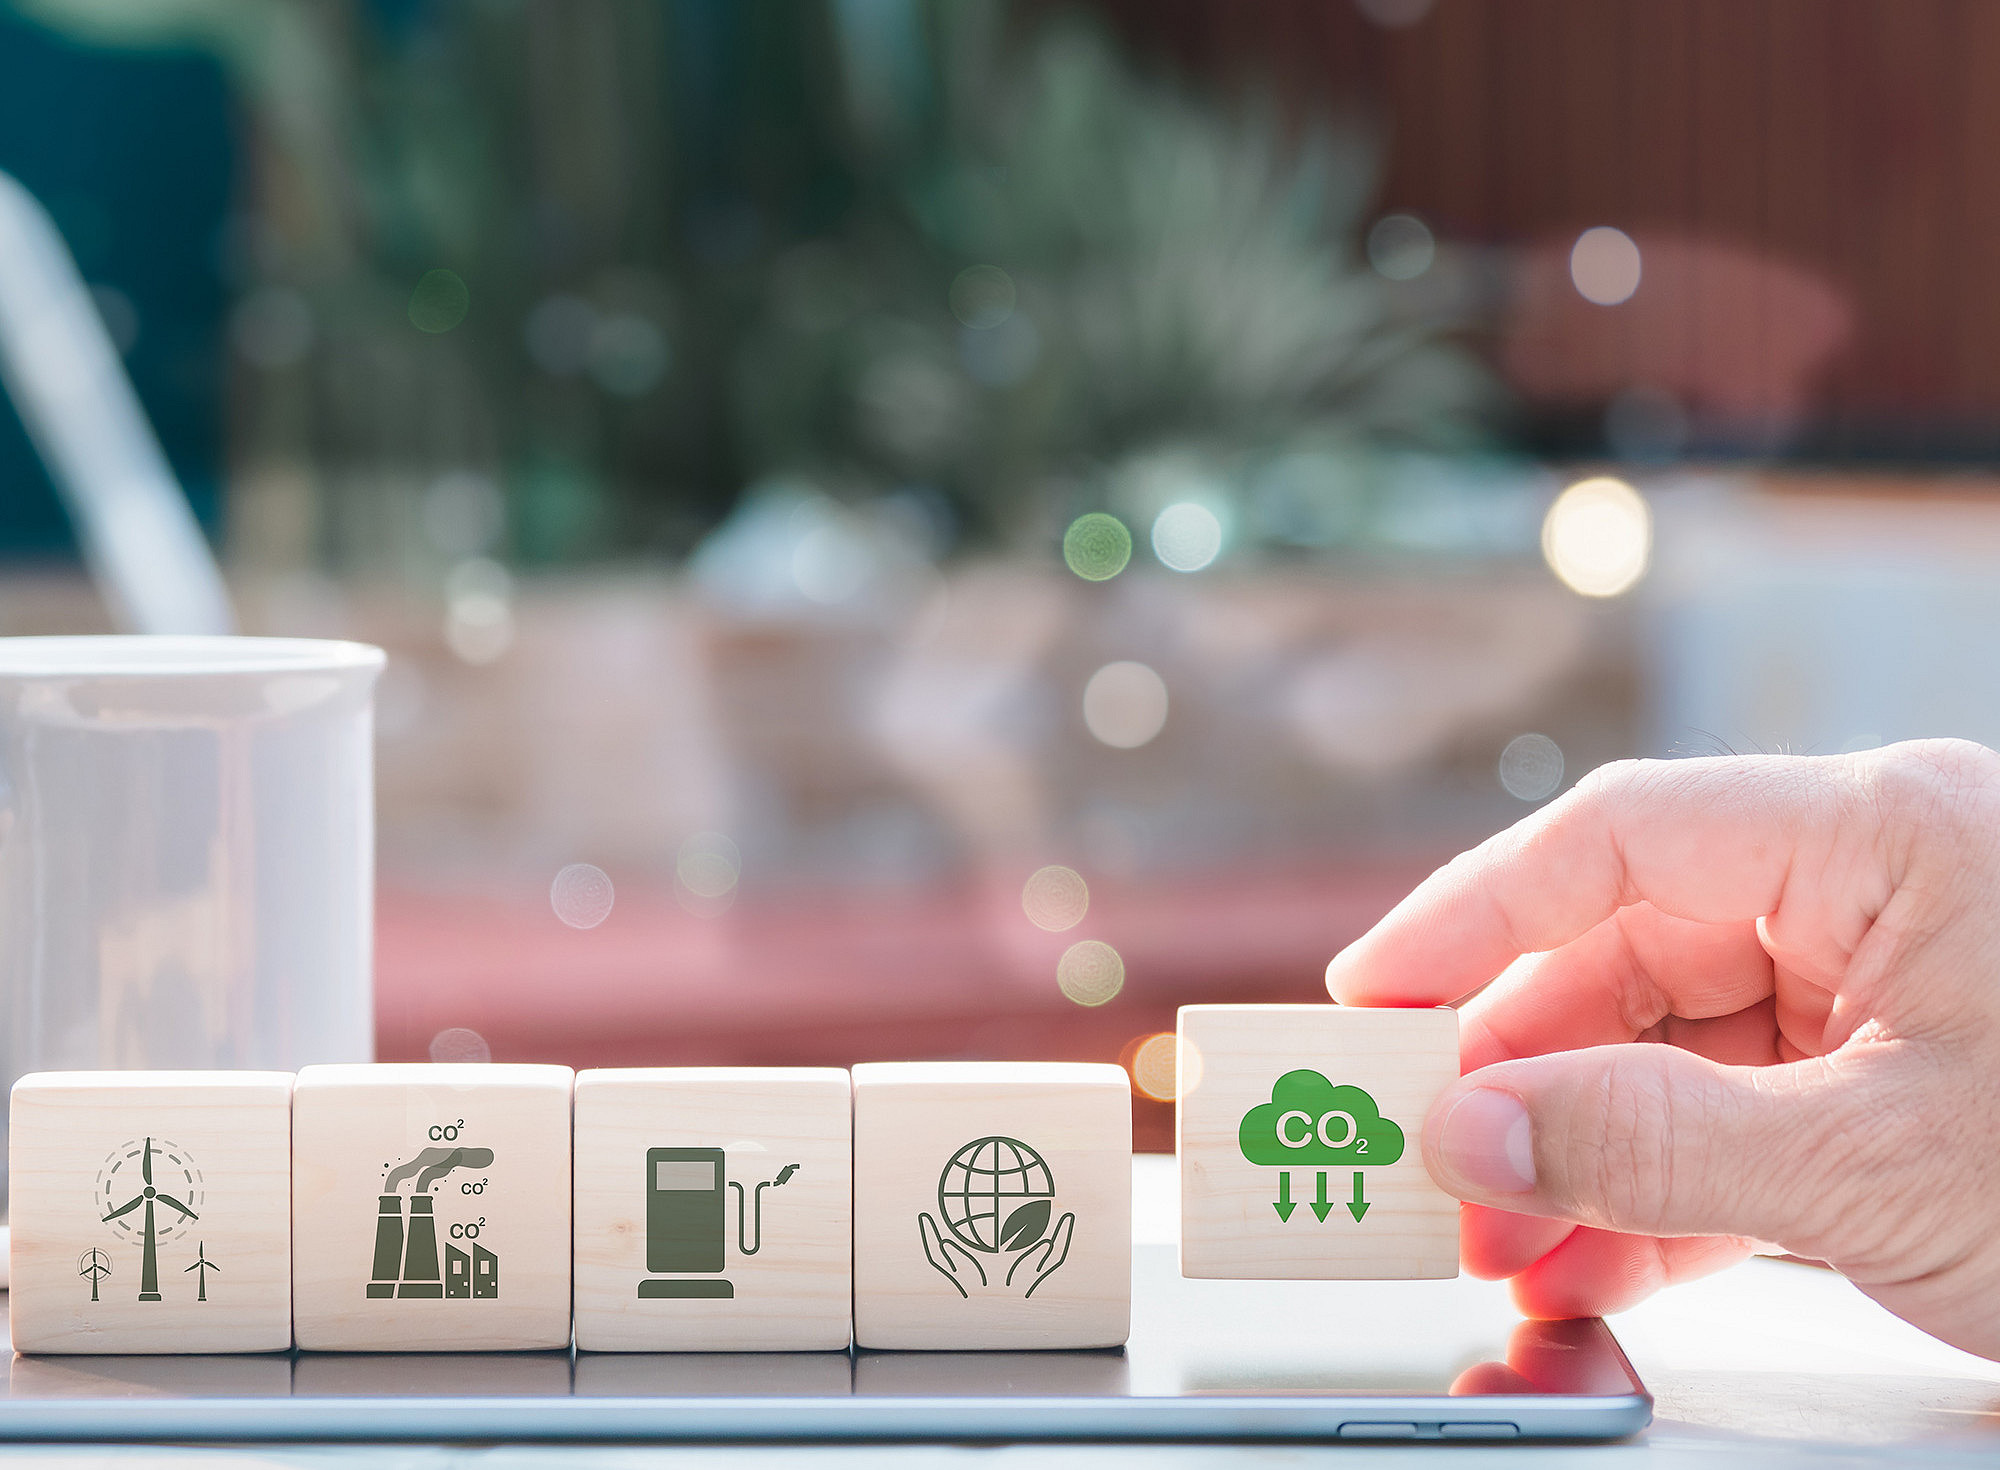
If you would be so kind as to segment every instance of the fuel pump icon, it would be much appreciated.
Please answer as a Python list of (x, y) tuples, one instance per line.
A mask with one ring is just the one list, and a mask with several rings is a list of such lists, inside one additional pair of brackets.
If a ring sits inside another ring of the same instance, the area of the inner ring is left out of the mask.
[(726, 1179), (726, 1154), (721, 1148), (663, 1147), (646, 1151), (647, 1277), (637, 1285), (641, 1299), (676, 1298), (731, 1299), (735, 1286), (719, 1274), (725, 1269), (728, 1244), (728, 1190), (735, 1190), (737, 1201), (737, 1246), (740, 1256), (754, 1255), (761, 1247), (761, 1209), (764, 1190), (783, 1186), (800, 1167), (787, 1164), (774, 1179), (757, 1183), (751, 1193), (739, 1182)]

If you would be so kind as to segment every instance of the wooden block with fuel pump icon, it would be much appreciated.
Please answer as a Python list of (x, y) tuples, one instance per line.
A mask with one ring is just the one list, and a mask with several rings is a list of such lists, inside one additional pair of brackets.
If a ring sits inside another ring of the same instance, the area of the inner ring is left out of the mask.
[(796, 1351), (845, 1349), (851, 1325), (851, 1095), (848, 1073), (837, 1069), (662, 1068), (589, 1070), (579, 1074), (576, 1087), (574, 1188), (576, 1343), (585, 1351)]

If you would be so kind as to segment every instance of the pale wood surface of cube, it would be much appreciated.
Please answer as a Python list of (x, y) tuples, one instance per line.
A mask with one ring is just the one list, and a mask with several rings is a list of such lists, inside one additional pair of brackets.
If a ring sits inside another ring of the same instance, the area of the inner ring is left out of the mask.
[(495, 1064), (315, 1065), (299, 1073), (293, 1113), (293, 1292), (297, 1342), (301, 1349), (355, 1351), (478, 1351), (567, 1347), (571, 1337), (571, 1070), (556, 1066)]
[(1129, 1331), (1131, 1279), (1130, 1090), (1124, 1069), (1110, 1065), (1050, 1063), (884, 1063), (854, 1067), (855, 1237), (855, 1338), (861, 1347), (887, 1349), (1041, 1349), (1110, 1347), (1124, 1343)]
[[(91, 1072), (31, 1074), (12, 1089), (9, 1169), (11, 1329), (15, 1349), (28, 1353), (226, 1353), (280, 1351), (291, 1346), (289, 1174), (292, 1074), (275, 1072)], [(145, 1234), (150, 1213), (153, 1233), (152, 1300), (140, 1300), (146, 1289)], [(142, 1202), (108, 1222), (104, 1217), (135, 1200)]]
[[(577, 1078), (575, 1110), (575, 1335), (579, 1350), (633, 1352), (835, 1351), (849, 1346), (852, 1307), (852, 1127), (850, 1078), (843, 1069), (587, 1069)], [(660, 1241), (649, 1240), (650, 1191), (659, 1163), (705, 1175), (720, 1165), (721, 1193), (677, 1189), (658, 1202)], [(726, 1281), (731, 1296), (640, 1295), (646, 1282), (650, 1290), (711, 1289)], [(673, 1211), (684, 1199), (699, 1237), (685, 1242)], [(648, 1158), (658, 1149), (681, 1155), (719, 1150), (722, 1158)]]
[[(1450, 1009), (1378, 1009), (1329, 1005), (1195, 1005), (1180, 1009), (1177, 1137), (1182, 1183), (1181, 1271), (1188, 1277), (1250, 1279), (1406, 1279), (1454, 1277), (1459, 1262), (1459, 1202), (1433, 1184), (1421, 1160), (1421, 1126), (1434, 1099), (1459, 1076), (1458, 1015)], [(1368, 1109), (1350, 1092), (1333, 1098), (1308, 1078), (1273, 1094), (1279, 1080), (1299, 1071), (1316, 1073), (1334, 1088), (1359, 1088), (1402, 1137), (1394, 1162), (1379, 1162), (1393, 1133), (1369, 1126)], [(1260, 1149), (1276, 1163), (1251, 1162), (1241, 1141), (1246, 1118), (1254, 1109), (1265, 1126)]]

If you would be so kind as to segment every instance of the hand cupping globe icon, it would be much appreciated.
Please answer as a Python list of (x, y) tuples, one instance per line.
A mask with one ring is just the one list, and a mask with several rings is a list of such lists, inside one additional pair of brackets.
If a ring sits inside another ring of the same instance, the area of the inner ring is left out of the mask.
[(953, 1237), (968, 1248), (988, 1253), (1036, 1244), (1047, 1225), (1055, 1192), (1049, 1167), (1035, 1150), (1014, 1139), (990, 1135), (967, 1144), (956, 1152), (940, 1174), (938, 1198), (940, 1212)]
[(1039, 1151), (1015, 1138), (986, 1134), (956, 1149), (938, 1176), (937, 1202), (942, 1228), (927, 1210), (918, 1215), (919, 1237), (926, 1260), (963, 1297), (991, 1289), (1016, 1291), (1027, 1298), (1067, 1260), (1076, 1222), (1075, 1214), (1066, 1212), (1051, 1226), (1056, 1194), (1052, 1170)]

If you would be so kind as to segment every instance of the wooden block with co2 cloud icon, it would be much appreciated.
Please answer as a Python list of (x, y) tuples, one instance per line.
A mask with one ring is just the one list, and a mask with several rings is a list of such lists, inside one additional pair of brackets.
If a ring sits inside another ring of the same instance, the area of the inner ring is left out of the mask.
[(966, 1062), (865, 1064), (854, 1068), (854, 1340), (863, 1348), (952, 1350), (1097, 1348), (1121, 1345), (1129, 1333), (1131, 1277), (1131, 1093), (1123, 1068), (1099, 1064)]
[(1182, 1195), (1181, 1268), (1187, 1277), (1238, 1279), (1406, 1279), (1454, 1277), (1459, 1263), (1459, 1202), (1432, 1182), (1421, 1160), (1421, 1126), (1432, 1103), (1459, 1075), (1458, 1019), (1454, 1010), (1364, 1008), (1316, 1005), (1193, 1005), (1180, 1011), (1177, 1135)]
[(577, 1078), (575, 1116), (575, 1274), (577, 1347), (584, 1351), (701, 1352), (845, 1350), (851, 1338), (852, 1089), (845, 1069), (663, 1068), (586, 1070)]
[(347, 1351), (476, 1351), (566, 1348), (571, 1336), (571, 1114), (574, 1073), (562, 1066), (507, 1064), (312, 1065), (299, 1073), (293, 1107), (293, 1294), (297, 1343), (301, 1349)]
[(31, 1073), (13, 1087), (10, 1113), (11, 1329), (14, 1348), (25, 1353), (236, 1353), (282, 1351), (291, 1345), (289, 1173), (292, 1074), (277, 1072), (132, 1072)]

